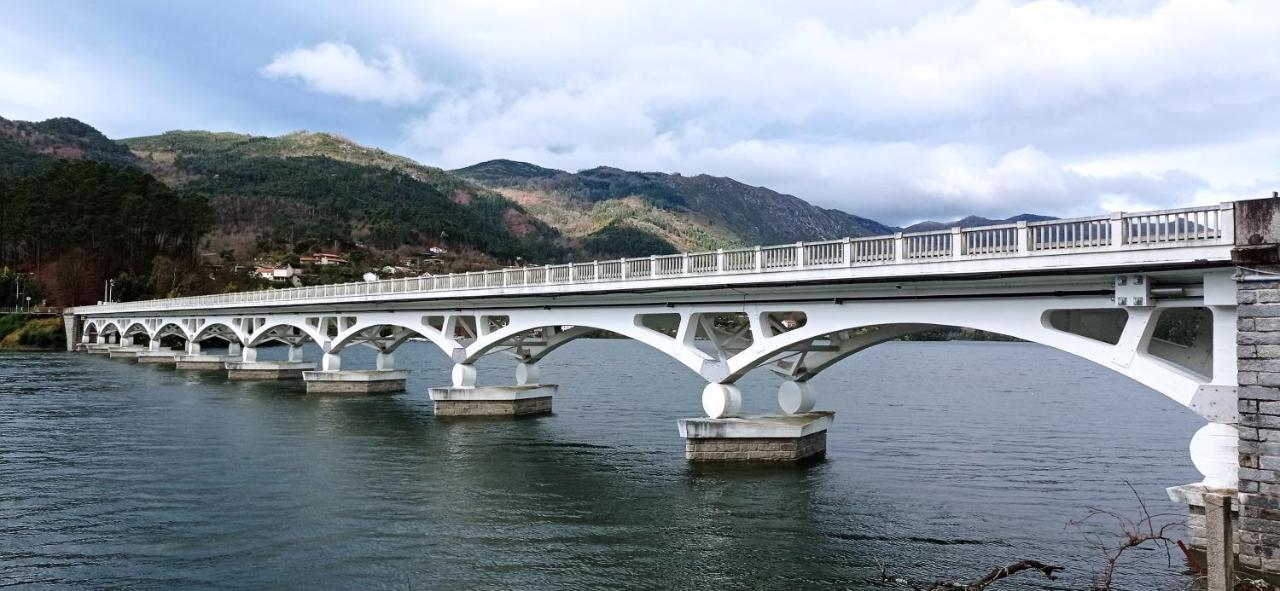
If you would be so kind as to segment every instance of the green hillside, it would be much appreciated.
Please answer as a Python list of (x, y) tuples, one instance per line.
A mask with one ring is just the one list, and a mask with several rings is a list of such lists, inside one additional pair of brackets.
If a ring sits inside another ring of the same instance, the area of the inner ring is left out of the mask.
[(780, 243), (890, 233), (895, 230), (871, 220), (812, 205), (800, 199), (764, 188), (749, 186), (730, 178), (627, 171), (606, 166), (571, 173), (508, 160), (493, 160), (453, 171), (457, 174), (494, 189), (524, 204), (530, 212), (562, 230), (566, 235), (583, 239), (585, 244), (596, 244), (605, 228), (629, 228), (632, 234), (643, 233), (683, 250), (699, 250), (725, 246)]
[(239, 252), (304, 249), (337, 243), (340, 249), (367, 248), (388, 252), (400, 247), (457, 246), (500, 259), (557, 260), (565, 256), (555, 229), (537, 220), (505, 197), (445, 172), (329, 134), (300, 132), (274, 138), (198, 131), (176, 131), (154, 136), (121, 140), (137, 156), (143, 167), (174, 185), (211, 196), (218, 220), (210, 246), (215, 249), (230, 248)]

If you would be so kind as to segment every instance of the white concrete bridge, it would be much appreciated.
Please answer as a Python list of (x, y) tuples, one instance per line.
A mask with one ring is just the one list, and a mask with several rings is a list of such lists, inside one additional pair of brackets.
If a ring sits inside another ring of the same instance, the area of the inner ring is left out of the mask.
[[(685, 365), (708, 382), (701, 399), (710, 420), (681, 424), (685, 437), (770, 439), (824, 434), (830, 416), (811, 413), (820, 399), (808, 380), (842, 359), (881, 342), (935, 326), (961, 326), (1020, 338), (1071, 353), (1123, 374), (1201, 415), (1207, 423), (1192, 443), (1192, 458), (1211, 486), (1234, 487), (1236, 475), (1236, 295), (1231, 258), (1234, 235), (1232, 204), (1205, 207), (729, 250), (356, 283), (87, 306), (68, 311), (70, 341), (101, 352), (227, 368), (235, 378), (306, 376), (310, 390), (402, 390), (406, 372), (395, 370), (394, 351), (409, 338), (426, 338), (454, 360), (452, 387), (432, 392), (439, 404), (468, 403), (459, 413), (496, 411), (486, 405), (545, 399), (546, 404), (497, 411), (549, 410), (549, 392), (541, 387), (537, 362), (571, 340), (607, 331), (642, 342)], [(785, 377), (777, 396), (781, 414), (795, 417), (761, 430), (735, 426), (743, 394), (734, 383), (759, 368)], [(476, 388), (476, 360), (499, 352), (515, 358), (512, 388)], [(377, 349), (377, 371), (342, 371), (341, 352), (357, 344)], [(290, 345), (289, 362), (258, 361), (257, 348), (273, 341)], [(689, 447), (690, 458), (738, 458), (736, 447)], [(216, 339), (230, 343), (229, 357), (200, 356), (200, 343)], [(324, 353), (319, 367), (302, 362), (301, 345), (312, 340)], [(185, 341), (185, 354), (161, 351), (159, 341), (168, 336)]]
[[(678, 421), (690, 460), (795, 460), (822, 453), (832, 413), (814, 410), (822, 399), (809, 380), (842, 359), (879, 343), (936, 326), (960, 326), (1012, 336), (1068, 352), (1131, 378), (1196, 413), (1206, 422), (1190, 441), (1191, 458), (1204, 480), (1169, 489), (1171, 498), (1190, 505), (1192, 545), (1207, 548), (1211, 587), (1225, 589), (1237, 549), (1240, 564), (1257, 572), (1280, 574), (1280, 255), (1280, 197), (1215, 206), (741, 249), (369, 282), (79, 307), (66, 312), (69, 344), (91, 351), (184, 367), (224, 369), (230, 379), (305, 378), (308, 393), (403, 391), (407, 372), (395, 369), (394, 351), (409, 338), (424, 338), (453, 359), (452, 386), (430, 389), (437, 415), (549, 413), (555, 388), (539, 380), (538, 362), (567, 342), (607, 331), (642, 342), (683, 364), (707, 381), (701, 398), (708, 417)], [(744, 394), (735, 383), (752, 370), (781, 374), (777, 415), (738, 418)], [(475, 361), (499, 353), (515, 358), (513, 386), (477, 387)], [(378, 350), (376, 371), (342, 370), (342, 352), (356, 344)], [(258, 348), (271, 342), (289, 345), (288, 361), (259, 361)], [(324, 353), (318, 367), (302, 360), (301, 345), (312, 340)], [(227, 355), (201, 355), (201, 342), (227, 343)], [(162, 350), (161, 340), (180, 341), (186, 351)]]

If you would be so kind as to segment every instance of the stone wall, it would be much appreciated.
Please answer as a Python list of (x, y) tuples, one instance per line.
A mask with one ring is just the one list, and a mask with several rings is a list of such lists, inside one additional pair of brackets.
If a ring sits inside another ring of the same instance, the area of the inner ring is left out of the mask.
[(544, 414), (552, 412), (552, 396), (511, 400), (438, 400), (434, 402), (434, 413), (439, 416), (509, 416), (539, 414)]
[(707, 439), (695, 438), (686, 439), (686, 459), (693, 461), (755, 460), (762, 461), (791, 461), (824, 454), (826, 447), (826, 431), (822, 430), (799, 438), (711, 438)]
[[(1271, 574), (1280, 574), (1280, 275), (1276, 281), (1240, 281), (1237, 286), (1238, 316), (1237, 352), (1239, 421), (1239, 513), (1237, 523), (1238, 559), (1241, 566)], [(1280, 266), (1268, 266), (1263, 272), (1280, 272)]]

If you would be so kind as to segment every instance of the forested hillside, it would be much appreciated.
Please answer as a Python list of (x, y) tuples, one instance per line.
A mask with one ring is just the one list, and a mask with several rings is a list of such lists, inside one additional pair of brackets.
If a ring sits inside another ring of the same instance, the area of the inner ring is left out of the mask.
[(730, 178), (627, 171), (606, 166), (572, 173), (509, 160), (494, 160), (459, 169), (455, 173), (494, 189), (525, 205), (531, 213), (595, 249), (642, 254), (627, 247), (633, 244), (651, 248), (664, 242), (670, 249), (696, 250), (738, 245), (786, 243), (797, 241), (891, 233), (894, 229), (874, 221), (838, 211), (816, 207), (800, 199), (764, 188), (749, 186)]
[(213, 251), (231, 250), (238, 258), (253, 253), (280, 251), (300, 253), (312, 248), (385, 251), (444, 246), (474, 251), (479, 265), (512, 260), (559, 260), (566, 253), (557, 241), (558, 231), (526, 214), (523, 208), (500, 195), (449, 174), (382, 151), (366, 148), (334, 135), (302, 132), (274, 138), (195, 131), (177, 131), (154, 136), (122, 140), (138, 157), (144, 168), (180, 187), (211, 196), (218, 223), (206, 246)]

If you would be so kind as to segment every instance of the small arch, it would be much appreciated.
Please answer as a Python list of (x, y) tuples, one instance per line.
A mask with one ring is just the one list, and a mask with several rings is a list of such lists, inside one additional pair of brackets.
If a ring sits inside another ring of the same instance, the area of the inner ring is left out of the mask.
[(251, 339), (246, 343), (246, 347), (255, 347), (270, 342), (278, 342), (289, 344), (291, 340), (300, 343), (308, 340), (318, 343), (322, 343), (324, 339), (309, 329), (306, 325), (285, 321), (271, 323), (263, 323), (254, 331)]

